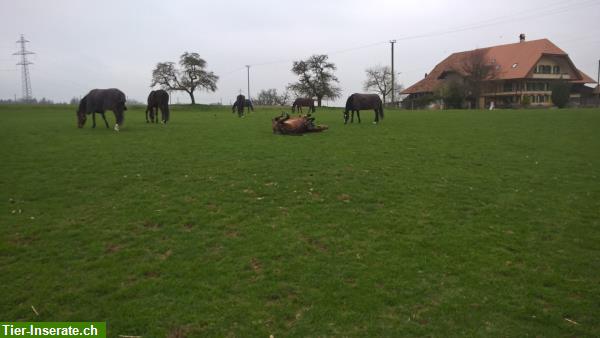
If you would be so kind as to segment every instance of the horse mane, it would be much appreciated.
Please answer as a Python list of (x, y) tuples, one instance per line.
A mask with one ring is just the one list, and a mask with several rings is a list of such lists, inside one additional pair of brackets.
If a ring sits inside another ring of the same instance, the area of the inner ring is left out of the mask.
[(82, 113), (87, 113), (87, 103), (88, 95), (86, 95), (80, 100), (78, 110), (77, 112), (79, 113), (84, 112)]
[(345, 107), (345, 111), (347, 112), (353, 110), (352, 100), (353, 100), (355, 94), (351, 94), (347, 99)]

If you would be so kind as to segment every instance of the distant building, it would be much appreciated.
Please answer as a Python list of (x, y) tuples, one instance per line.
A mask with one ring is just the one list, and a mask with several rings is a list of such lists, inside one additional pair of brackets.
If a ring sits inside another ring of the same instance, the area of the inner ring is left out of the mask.
[(450, 80), (464, 81), (467, 74), (467, 65), (475, 54), (480, 56), (484, 63), (494, 71), (482, 81), (479, 97), (467, 97), (468, 104), (473, 106), (477, 102), (480, 107), (488, 107), (493, 101), (496, 107), (517, 105), (525, 103), (538, 106), (551, 105), (551, 87), (556, 81), (565, 80), (572, 84), (571, 95), (571, 101), (577, 105), (588, 97), (594, 89), (584, 85), (596, 83), (593, 79), (576, 68), (569, 55), (547, 39), (525, 41), (525, 35), (521, 34), (519, 43), (502, 45), (462, 52), (452, 54), (436, 66), (425, 78), (404, 90), (402, 94), (409, 95), (403, 100), (403, 105), (409, 108), (417, 103), (427, 102), (423, 98), (430, 97), (445, 83)]

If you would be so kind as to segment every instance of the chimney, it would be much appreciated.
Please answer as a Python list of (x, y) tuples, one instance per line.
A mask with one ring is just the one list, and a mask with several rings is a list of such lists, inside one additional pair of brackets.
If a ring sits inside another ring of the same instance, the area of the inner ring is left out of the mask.
[(524, 42), (525, 42), (526, 38), (524, 33), (522, 33), (519, 35), (519, 39), (521, 43)]
[(429, 73), (425, 73), (424, 78), (427, 78), (428, 74)]

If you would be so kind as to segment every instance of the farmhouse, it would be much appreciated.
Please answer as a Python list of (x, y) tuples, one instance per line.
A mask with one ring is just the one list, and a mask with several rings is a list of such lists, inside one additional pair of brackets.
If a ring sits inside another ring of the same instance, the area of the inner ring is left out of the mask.
[(408, 95), (402, 104), (408, 108), (430, 102), (446, 84), (455, 81), (462, 83), (479, 75), (480, 81), (476, 82), (478, 90), (471, 90), (466, 93), (466, 102), (468, 106), (488, 107), (493, 102), (498, 106), (509, 106), (525, 104), (540, 106), (551, 106), (551, 86), (558, 81), (568, 81), (571, 85), (571, 103), (582, 104), (593, 89), (584, 85), (595, 83), (593, 79), (576, 68), (569, 55), (547, 39), (525, 41), (525, 34), (520, 34), (520, 42), (455, 53), (451, 55), (437, 65), (425, 78), (404, 90), (402, 94)]

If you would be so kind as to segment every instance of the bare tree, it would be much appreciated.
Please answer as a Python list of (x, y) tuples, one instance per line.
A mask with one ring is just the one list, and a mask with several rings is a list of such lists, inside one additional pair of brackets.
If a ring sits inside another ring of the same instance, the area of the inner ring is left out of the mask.
[(300, 77), (298, 82), (288, 85), (288, 89), (309, 97), (316, 97), (320, 108), (323, 98), (335, 99), (341, 95), (341, 89), (333, 83), (339, 82), (333, 73), (336, 69), (335, 63), (327, 62), (328, 55), (314, 55), (306, 60), (296, 61), (293, 63), (292, 72)]
[(289, 103), (291, 96), (291, 94), (289, 90), (287, 89), (283, 91), (281, 95), (278, 96), (278, 104), (282, 106), (286, 105)]
[(464, 82), (467, 90), (470, 95), (475, 101), (475, 108), (479, 108), (479, 98), (484, 91), (486, 84), (497, 77), (499, 70), (498, 65), (495, 64), (495, 60), (486, 60), (485, 57), (486, 50), (482, 49), (479, 49), (468, 52), (466, 56), (465, 60), (462, 64), (462, 69), (457, 70), (464, 75)]
[(255, 104), (260, 105), (276, 105), (278, 102), (278, 97), (277, 90), (273, 88), (269, 89), (265, 90), (265, 89), (261, 90), (253, 100)]
[(259, 92), (253, 100), (254, 103), (258, 105), (286, 105), (290, 99), (290, 93), (287, 89), (280, 94), (278, 93), (276, 89), (272, 88), (273, 89), (264, 89)]
[[(377, 93), (382, 96), (384, 105), (386, 102), (386, 97), (391, 93), (392, 89), (392, 77), (391, 68), (388, 66), (375, 66), (365, 70), (367, 77), (363, 84), (364, 90), (369, 91), (373, 91)], [(394, 93), (398, 95), (403, 89), (402, 85), (398, 84), (394, 78)]]
[(195, 104), (194, 92), (198, 89), (203, 89), (214, 92), (217, 88), (216, 84), (218, 80), (218, 76), (211, 72), (206, 71), (206, 61), (201, 58), (198, 53), (192, 53), (186, 52), (180, 56), (179, 64), (182, 69), (177, 69), (174, 62), (166, 62), (158, 63), (153, 71), (151, 87), (159, 86), (163, 89), (170, 91), (184, 91), (189, 94), (192, 104)]

